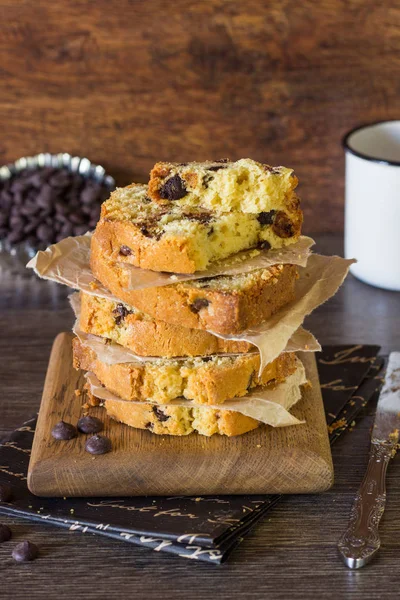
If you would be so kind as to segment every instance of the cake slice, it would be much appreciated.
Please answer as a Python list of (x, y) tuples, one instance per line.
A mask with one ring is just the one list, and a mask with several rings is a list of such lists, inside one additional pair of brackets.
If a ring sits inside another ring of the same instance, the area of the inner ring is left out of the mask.
[(197, 329), (188, 329), (179, 325), (167, 323), (153, 318), (127, 304), (80, 292), (80, 312), (79, 323), (80, 329), (86, 333), (96, 335), (119, 344), (131, 350), (136, 354), (145, 357), (149, 356), (169, 358), (183, 356), (202, 356), (220, 353), (243, 353), (254, 349), (253, 345), (247, 342), (225, 340), (203, 330)]
[(182, 360), (164, 359), (141, 363), (126, 363), (108, 364), (99, 360), (95, 352), (76, 337), (73, 341), (74, 368), (93, 372), (104, 386), (124, 400), (147, 401), (163, 404), (180, 397), (195, 401), (199, 404), (220, 404), (229, 399), (244, 396), (254, 387), (283, 381), (296, 370), (296, 357), (294, 353), (284, 353), (267, 365), (259, 377), (260, 358), (258, 352), (226, 357), (213, 356), (204, 358), (195, 358)]
[(179, 406), (165, 406), (159, 408), (153, 404), (145, 403), (141, 405), (115, 400), (107, 400), (102, 403), (111, 418), (135, 428), (144, 429), (159, 435), (174, 435), (181, 436), (196, 432), (202, 435), (209, 436), (216, 434), (231, 436), (241, 435), (258, 427), (261, 422), (232, 410), (216, 410), (208, 407), (200, 408), (190, 408)]
[(200, 206), (206, 209), (221, 212), (239, 211), (246, 213), (260, 213), (264, 211), (286, 211), (286, 202), (297, 185), (298, 181), (292, 170), (283, 166), (273, 167), (247, 158), (232, 162), (227, 159), (215, 161), (180, 163), (157, 162), (151, 171), (149, 183), (149, 195), (153, 200), (162, 204), (174, 203), (184, 206)]
[(94, 235), (91, 242), (91, 268), (96, 278), (118, 298), (154, 318), (183, 327), (194, 329), (203, 329), (222, 334), (234, 334), (257, 325), (266, 320), (280, 308), (294, 299), (294, 289), (297, 276), (297, 268), (293, 265), (278, 265), (244, 274), (231, 276), (222, 276), (177, 283), (167, 286), (129, 290), (129, 275), (123, 265), (110, 261), (103, 251), (103, 243)]
[(191, 273), (207, 269), (210, 263), (235, 254), (243, 250), (258, 247), (277, 248), (296, 242), (301, 232), (302, 214), (297, 196), (290, 190), (284, 201), (279, 200), (275, 205), (272, 201), (267, 204), (273, 208), (251, 212), (244, 211), (238, 206), (235, 210), (221, 213), (210, 206), (204, 207), (194, 201), (186, 205), (171, 202), (161, 205), (151, 200), (148, 195), (147, 186), (134, 184), (124, 188), (118, 188), (102, 206), (101, 217), (94, 234), (102, 243), (105, 255), (109, 260), (127, 262), (135, 266), (151, 270), (181, 273)]

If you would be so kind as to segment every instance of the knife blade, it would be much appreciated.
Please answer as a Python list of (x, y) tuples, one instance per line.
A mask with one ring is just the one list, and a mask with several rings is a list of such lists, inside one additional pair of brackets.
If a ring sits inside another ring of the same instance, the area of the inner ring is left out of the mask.
[(348, 527), (340, 539), (338, 545), (339, 552), (348, 568), (357, 569), (368, 563), (380, 548), (380, 541), (378, 527), (385, 508), (386, 498), (386, 491), (385, 480), (388, 463), (395, 454), (399, 440), (400, 420), (400, 352), (392, 352), (389, 357), (384, 383), (379, 397), (375, 419), (371, 437), (371, 445), (367, 470), (356, 496), (350, 515)]

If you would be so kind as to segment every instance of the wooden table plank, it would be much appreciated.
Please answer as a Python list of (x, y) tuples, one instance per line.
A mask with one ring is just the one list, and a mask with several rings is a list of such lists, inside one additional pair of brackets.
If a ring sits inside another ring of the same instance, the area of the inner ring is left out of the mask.
[[(340, 439), (334, 447), (335, 487), (322, 496), (289, 496), (278, 504), (244, 541), (228, 563), (220, 567), (188, 561), (130, 546), (125, 543), (1, 517), (13, 528), (15, 542), (29, 538), (41, 547), (43, 556), (33, 564), (18, 565), (10, 558), (11, 544), (0, 544), (1, 595), (15, 600), (60, 595), (70, 599), (80, 593), (88, 599), (120, 597), (193, 599), (217, 596), (222, 599), (245, 597), (274, 599), (349, 598), (363, 600), (396, 596), (400, 581), (398, 566), (400, 547), (400, 463), (397, 457), (389, 467), (387, 509), (381, 525), (382, 549), (376, 560), (361, 572), (351, 572), (343, 566), (337, 554), (336, 543), (345, 525), (353, 498), (366, 466), (373, 407), (369, 407), (365, 417), (352, 432)], [(73, 324), (64, 289), (44, 282), (24, 280), (1, 274), (0, 321), (0, 379), (3, 387), (0, 396), (0, 434), (11, 430), (34, 412), (39, 405), (46, 366), (52, 341), (57, 332)], [(339, 293), (309, 318), (306, 324), (317, 336), (322, 344), (339, 343), (380, 343), (385, 353), (400, 346), (400, 294), (370, 288), (350, 276)], [(318, 239), (318, 251), (341, 254), (342, 241), (338, 238), (326, 236)]]

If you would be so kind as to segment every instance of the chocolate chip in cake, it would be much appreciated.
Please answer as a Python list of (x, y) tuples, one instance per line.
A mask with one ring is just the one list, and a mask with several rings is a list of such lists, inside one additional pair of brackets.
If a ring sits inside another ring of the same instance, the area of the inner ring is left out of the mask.
[(63, 421), (58, 422), (53, 428), (51, 432), (52, 437), (58, 440), (69, 440), (75, 438), (77, 435), (77, 431), (75, 426), (69, 423)]
[(154, 424), (151, 422), (149, 422), (145, 424), (145, 428), (151, 430), (154, 428)]
[(122, 303), (118, 303), (116, 307), (112, 312), (113, 312), (113, 314), (117, 315), (115, 318), (115, 324), (120, 325), (123, 321), (127, 315), (132, 314), (132, 311), (129, 311)]
[(128, 256), (132, 254), (132, 250), (127, 246), (125, 245), (121, 245), (119, 252), (121, 254), (124, 256)]
[(82, 417), (78, 420), (77, 427), (79, 431), (86, 434), (92, 433), (97, 433), (101, 431), (104, 427), (102, 421), (96, 417), (89, 415)]
[(192, 312), (196, 314), (202, 309), (207, 307), (210, 303), (208, 299), (202, 298), (198, 298), (194, 300), (194, 301), (189, 307), (191, 311)]
[(146, 226), (141, 226), (140, 229), (140, 231), (144, 236), (149, 238), (153, 236), (152, 235)]
[(276, 213), (275, 209), (267, 212), (261, 212), (257, 217), (258, 222), (262, 225), (269, 225), (273, 223), (275, 214)]
[(0, 543), (2, 543), (10, 540), (12, 536), (12, 534), (11, 530), (7, 525), (3, 524), (0, 523)]
[(277, 236), (283, 238), (287, 238), (292, 237), (295, 233), (295, 229), (293, 224), (284, 211), (278, 211), (276, 215), (272, 229)]
[(271, 248), (271, 244), (268, 241), (264, 240), (258, 246), (259, 249), (263, 249), (268, 250)]
[(18, 544), (14, 549), (12, 553), (13, 559), (18, 562), (26, 562), (35, 560), (39, 555), (39, 551), (38, 547), (34, 544), (26, 540)]
[(210, 356), (205, 356), (207, 357), (203, 357), (202, 360), (204, 362), (208, 362), (212, 361), (212, 357)]
[(11, 500), (12, 496), (12, 489), (10, 485), (6, 484), (0, 484), (0, 502), (8, 502)]
[(187, 193), (186, 188), (182, 180), (179, 175), (175, 175), (167, 180), (164, 184), (159, 190), (159, 194), (162, 199), (167, 199), (171, 201), (180, 199), (184, 197)]
[(168, 420), (170, 417), (170, 415), (165, 414), (163, 411), (158, 408), (159, 407), (154, 406), (153, 409), (153, 411), (155, 415), (160, 422), (164, 422)]
[(223, 164), (219, 165), (212, 166), (207, 168), (208, 171), (218, 171), (218, 170), (226, 168), (227, 165)]
[(97, 455), (101, 455), (110, 452), (112, 448), (111, 440), (107, 436), (95, 435), (88, 439), (85, 445), (86, 451), (92, 454)]

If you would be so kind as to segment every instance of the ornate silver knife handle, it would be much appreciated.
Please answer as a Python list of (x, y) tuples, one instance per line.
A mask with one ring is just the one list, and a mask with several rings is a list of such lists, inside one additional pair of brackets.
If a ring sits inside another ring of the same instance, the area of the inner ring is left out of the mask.
[(380, 540), (378, 530), (379, 523), (384, 512), (386, 500), (386, 491), (385, 480), (388, 463), (393, 454), (394, 443), (372, 441), (367, 471), (357, 494), (351, 510), (348, 527), (338, 543), (338, 548), (346, 565), (350, 568), (357, 569), (368, 563), (380, 548)]

